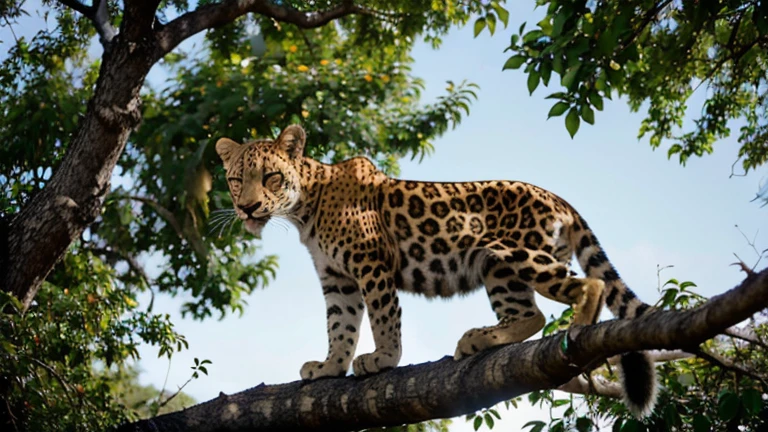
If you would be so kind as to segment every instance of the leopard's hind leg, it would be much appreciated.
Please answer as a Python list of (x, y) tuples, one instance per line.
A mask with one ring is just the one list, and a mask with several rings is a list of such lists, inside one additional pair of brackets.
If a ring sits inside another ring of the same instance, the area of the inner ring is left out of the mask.
[(468, 330), (459, 341), (454, 357), (457, 360), (493, 346), (519, 342), (528, 338), (544, 327), (545, 319), (535, 303), (534, 292), (538, 292), (548, 298), (570, 305), (574, 308), (574, 323), (585, 325), (595, 323), (604, 305), (604, 282), (598, 279), (588, 278), (578, 278), (571, 276), (568, 267), (545, 252), (527, 249), (501, 250), (494, 248), (483, 267), (483, 278), (490, 301), (499, 321), (497, 325)]

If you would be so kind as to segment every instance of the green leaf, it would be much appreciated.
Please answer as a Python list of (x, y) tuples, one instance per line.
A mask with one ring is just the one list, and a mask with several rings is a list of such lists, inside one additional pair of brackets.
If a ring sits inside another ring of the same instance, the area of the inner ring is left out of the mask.
[(12, 356), (15, 356), (17, 352), (15, 345), (14, 345), (10, 342), (4, 339), (2, 339), (1, 341), (0, 339), (0, 344), (5, 352)]
[(541, 79), (542, 83), (546, 86), (548, 86), (551, 75), (552, 70), (552, 66), (551, 62), (550, 62), (545, 61), (541, 63), (540, 68)]
[(576, 64), (576, 65), (569, 67), (564, 75), (561, 80), (561, 85), (566, 88), (570, 90), (574, 82), (579, 70), (581, 64)]
[(476, 20), (474, 27), (474, 36), (477, 37), (482, 31), (486, 26), (486, 19), (482, 17)]
[(489, 429), (493, 429), (495, 423), (493, 417), (488, 413), (486, 413), (484, 417), (486, 425), (487, 425)]
[(520, 55), (516, 55), (509, 58), (505, 63), (502, 70), (513, 69), (517, 69), (521, 67), (526, 61), (526, 57)]
[(683, 281), (679, 286), (680, 289), (683, 290), (689, 287), (696, 287), (698, 286), (694, 283), (690, 281)]
[(561, 75), (562, 77), (564, 69), (563, 60), (563, 59), (561, 55), (557, 54), (553, 56), (552, 63), (552, 67), (553, 71)]
[(742, 402), (747, 412), (752, 415), (756, 415), (760, 413), (762, 406), (762, 397), (760, 392), (754, 389), (746, 389), (742, 394)]
[(581, 108), (581, 116), (583, 120), (587, 123), (591, 125), (594, 125), (594, 112), (590, 107), (590, 106), (585, 104)]
[(557, 37), (562, 33), (563, 27), (568, 17), (568, 16), (565, 12), (565, 8), (562, 8), (553, 19), (552, 34), (553, 37)]
[(674, 426), (676, 427), (680, 425), (681, 421), (677, 408), (672, 404), (669, 404), (664, 407), (663, 412), (663, 417), (668, 427)]
[(640, 431), (641, 423), (634, 419), (627, 419), (623, 425), (621, 427), (620, 431), (623, 432), (636, 432)]
[(476, 416), (478, 417), (475, 417), (473, 426), (475, 431), (479, 430), (483, 423), (483, 418), (480, 416)]
[(623, 419), (619, 418), (614, 422), (614, 423), (611, 430), (613, 431), (611, 432), (620, 432), (623, 424)]
[(593, 424), (592, 420), (587, 417), (579, 417), (576, 421), (576, 427), (577, 431), (582, 432), (587, 432), (591, 430), (593, 425)]
[(545, 34), (540, 30), (532, 30), (524, 35), (523, 38), (523, 43), (527, 44), (536, 41), (541, 38)]
[(490, 33), (492, 36), (495, 32), (496, 22), (496, 16), (492, 14), (488, 14), (486, 17), (486, 23)]
[(695, 381), (693, 374), (688, 372), (689, 373), (685, 373), (681, 374), (677, 377), (677, 381), (682, 385), (687, 387), (692, 385), (696, 382)]
[(565, 113), (565, 111), (567, 111), (570, 106), (570, 104), (566, 102), (558, 102), (554, 105), (553, 105), (548, 114), (548, 119), (552, 117), (556, 117), (561, 115)]
[(531, 427), (531, 430), (528, 432), (541, 432), (546, 425), (546, 423), (542, 421), (531, 421), (522, 426), (522, 430), (528, 427)]
[(572, 139), (578, 131), (580, 124), (580, 120), (579, 116), (578, 111), (574, 106), (568, 113), (565, 119), (566, 128)]
[(603, 111), (603, 100), (601, 96), (596, 92), (591, 92), (589, 95), (589, 100), (592, 105), (599, 111)]
[(695, 414), (692, 421), (693, 428), (694, 432), (710, 432), (712, 425), (710, 420), (705, 416), (701, 414)]
[(495, 1), (490, 4), (504, 25), (505, 29), (507, 27), (509, 18), (509, 13), (505, 8), (501, 6), (496, 2)]
[(529, 92), (529, 94), (532, 94), (538, 86), (540, 79), (540, 75), (538, 71), (534, 70), (533, 70), (529, 72), (529, 73), (527, 81), (527, 85)]
[(726, 421), (726, 422), (732, 420), (738, 414), (740, 402), (738, 396), (731, 392), (725, 392), (720, 398), (718, 405), (718, 414), (721, 420)]

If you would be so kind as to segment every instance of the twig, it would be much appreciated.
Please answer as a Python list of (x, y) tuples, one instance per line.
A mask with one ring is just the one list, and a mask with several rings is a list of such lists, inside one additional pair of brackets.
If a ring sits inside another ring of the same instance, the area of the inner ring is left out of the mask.
[(136, 259), (136, 258), (124, 251), (117, 249), (111, 249), (107, 247), (88, 247), (89, 250), (97, 254), (114, 257), (122, 260), (126, 262), (131, 270), (145, 282), (148, 286), (152, 284), (152, 280), (146, 273), (144, 269)]
[(626, 42), (623, 42), (620, 52), (622, 52), (634, 43), (634, 42), (644, 30), (654, 19), (659, 12), (665, 7), (673, 1), (671, 0), (666, 0), (647, 11), (643, 18), (641, 23)]
[(768, 350), (768, 345), (758, 338), (754, 336), (744, 333), (742, 329), (737, 327), (731, 327), (726, 329), (723, 334), (760, 346)]
[(194, 376), (192, 376), (181, 386), (178, 389), (178, 390), (158, 405), (158, 410), (166, 405), (173, 399), (180, 394), (184, 387), (190, 383), (194, 378)]
[(33, 357), (26, 356), (32, 361), (37, 364), (43, 368), (56, 379), (60, 382), (65, 391), (65, 394), (74, 408), (76, 404), (69, 393), (73, 391), (72, 390), (71, 386), (50, 366), (43, 362)]
[(753, 250), (758, 257), (757, 261), (754, 265), (751, 270), (755, 270), (761, 261), (765, 251), (759, 252), (755, 244), (757, 237), (759, 233), (759, 230), (756, 231), (754, 237), (751, 241), (736, 223), (735, 227), (741, 234), (745, 239), (748, 245), (752, 247)]
[[(169, 357), (168, 362), (168, 366), (166, 374), (163, 385), (158, 395), (158, 409), (163, 406), (166, 402), (161, 405), (160, 403), (160, 399), (165, 391), (167, 384), (169, 376), (172, 363), (172, 361)], [(154, 415), (158, 414), (155, 411)]]
[(739, 156), (734, 162), (731, 167), (731, 173), (728, 178), (739, 177), (744, 177), (748, 176), (746, 171), (740, 174), (736, 174), (735, 171), (735, 167), (740, 160), (741, 162), (742, 156)]
[(17, 45), (19, 44), (19, 40), (16, 34), (10, 21), (9, 21), (7, 16), (3, 16), (4, 19), (9, 28), (12, 35)]
[(573, 394), (590, 395), (597, 395), (615, 398), (619, 398), (623, 396), (623, 389), (619, 383), (609, 381), (600, 375), (593, 375), (588, 381), (583, 375), (579, 375), (557, 388), (557, 390)]
[(169, 223), (179, 236), (181, 238), (185, 238), (181, 225), (171, 211), (166, 208), (154, 199), (146, 197), (131, 195), (116, 195), (117, 198), (138, 201), (149, 205), (162, 217)]
[(309, 53), (312, 58), (313, 62), (316, 63), (318, 62), (318, 59), (316, 55), (315, 56), (314, 46), (309, 39), (306, 34), (304, 30), (304, 29), (299, 28), (299, 32), (308, 48)]
[(764, 386), (768, 386), (768, 383), (766, 383), (765, 378), (725, 358), (724, 358), (717, 354), (712, 352), (708, 352), (702, 349), (697, 349), (695, 352), (697, 356), (723, 369), (743, 374), (748, 376), (755, 380), (760, 381)]
[(749, 276), (751, 276), (755, 274), (753, 270), (748, 267), (738, 256), (735, 252), (734, 255), (739, 261), (735, 263), (732, 263), (731, 266), (737, 266)]
[(662, 289), (662, 283), (661, 285), (660, 275), (663, 270), (675, 267), (672, 265), (668, 265), (661, 267), (658, 263), (657, 266), (657, 291), (660, 293)]
[(707, 74), (696, 86), (691, 93), (692, 94), (696, 92), (700, 86), (711, 79), (720, 69), (724, 64), (730, 60), (736, 65), (744, 55), (762, 40), (762, 37), (758, 37), (750, 43), (741, 47), (739, 51), (734, 53), (731, 49), (731, 56), (726, 56), (720, 59)]

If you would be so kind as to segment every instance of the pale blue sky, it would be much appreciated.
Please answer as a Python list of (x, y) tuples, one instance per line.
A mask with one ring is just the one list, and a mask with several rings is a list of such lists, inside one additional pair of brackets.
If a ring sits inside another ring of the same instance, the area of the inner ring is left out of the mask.
[[(547, 188), (569, 201), (588, 220), (620, 274), (645, 302), (657, 300), (656, 265), (675, 265), (663, 273), (662, 280), (672, 277), (697, 282), (700, 294), (713, 295), (735, 286), (743, 277), (733, 266), (734, 252), (751, 264), (756, 256), (733, 225), (737, 224), (750, 236), (767, 227), (768, 209), (750, 201), (768, 172), (765, 167), (746, 177), (728, 178), (739, 147), (734, 137), (717, 143), (715, 154), (690, 161), (687, 168), (667, 159), (665, 148), (653, 152), (646, 141), (636, 139), (642, 113), (631, 113), (622, 101), (606, 101), (604, 112), (596, 112), (596, 126), (583, 125), (573, 141), (567, 134), (562, 117), (546, 120), (552, 101), (543, 98), (558, 88), (554, 77), (549, 89), (541, 87), (530, 97), (526, 88), (526, 76), (520, 71), (501, 71), (510, 34), (525, 20), (536, 22), (532, 13), (533, 1), (510, 3), (510, 27), (490, 37), (487, 32), (475, 40), (470, 28), (453, 31), (445, 39), (442, 48), (436, 51), (421, 43), (414, 51), (414, 74), (426, 80), (425, 101), (444, 93), (445, 81), (466, 79), (480, 85), (479, 99), (461, 125), (435, 142), (436, 152), (421, 163), (403, 160), (401, 177), (420, 180), (449, 181), (492, 179), (521, 180)], [(244, 316), (201, 322), (182, 320), (178, 312), (184, 298), (159, 298), (154, 311), (171, 313), (178, 329), (190, 342), (190, 350), (175, 355), (168, 379), (171, 390), (187, 380), (194, 357), (211, 359), (210, 376), (191, 382), (185, 390), (201, 402), (216, 396), (220, 390), (230, 394), (262, 383), (281, 383), (298, 379), (300, 366), (307, 360), (322, 360), (326, 354), (325, 309), (321, 290), (307, 251), (299, 242), (296, 231), (269, 225), (265, 230), (259, 254), (278, 254), (281, 268), (270, 287), (250, 295)], [(403, 365), (433, 360), (452, 353), (459, 338), (468, 328), (493, 324), (494, 317), (483, 289), (469, 296), (450, 300), (430, 300), (406, 294), (401, 296), (403, 311)], [(144, 346), (141, 351), (142, 382), (162, 386), (168, 367), (167, 359), (158, 359), (156, 349)], [(528, 421), (548, 414), (527, 408), (503, 413), (502, 430), (517, 430)], [(364, 323), (358, 354), (374, 349), (369, 329)], [(562, 307), (542, 298), (537, 301), (547, 315), (560, 313)], [(468, 431), (473, 429), (460, 418), (450, 430)], [(768, 237), (763, 232), (756, 238), (761, 249), (768, 247)], [(8, 31), (0, 29), (0, 39), (7, 41)], [(705, 91), (701, 88), (695, 99), (701, 101)]]

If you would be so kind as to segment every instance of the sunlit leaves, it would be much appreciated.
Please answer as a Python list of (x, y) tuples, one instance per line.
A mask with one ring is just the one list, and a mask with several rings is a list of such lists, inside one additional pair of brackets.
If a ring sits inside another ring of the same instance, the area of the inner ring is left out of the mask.
[(481, 16), (474, 21), (474, 36), (477, 37), (486, 27), (492, 36), (496, 30), (497, 22), (500, 21), (506, 29), (509, 21), (509, 13), (504, 6), (502, 6), (500, 1), (495, 0), (490, 2), (480, 2), (476, 5), (471, 2), (469, 4), (469, 9), (476, 9), (473, 11)]
[[(724, 5), (710, 2), (712, 7), (700, 7), (694, 2), (649, 1), (645, 0), (600, 2), (584, 7), (569, 3), (541, 0), (536, 3), (546, 9), (546, 15), (527, 33), (522, 25), (518, 37), (513, 37), (506, 51), (511, 51), (503, 69), (516, 69), (527, 63), (529, 92), (535, 79), (529, 76), (540, 74), (546, 84), (545, 67), (558, 75), (570, 102), (580, 107), (581, 119), (592, 125), (593, 117), (587, 104), (599, 111), (603, 109), (603, 98), (610, 98), (614, 93), (623, 96), (633, 110), (648, 109), (639, 136), (649, 135), (651, 146), (669, 145), (667, 155), (676, 156), (683, 165), (691, 156), (701, 156), (712, 152), (716, 141), (729, 135), (731, 127), (727, 122), (739, 118), (746, 121), (739, 134), (741, 165), (748, 171), (768, 162), (768, 129), (759, 119), (764, 117), (768, 103), (765, 93), (768, 73), (764, 36), (768, 27), (765, 12), (755, 2), (737, 1)], [(696, 89), (706, 93), (706, 101), (701, 110), (686, 104)], [(694, 116), (692, 126), (683, 127), (685, 113)], [(575, 120), (565, 124), (570, 134), (577, 129)]]

